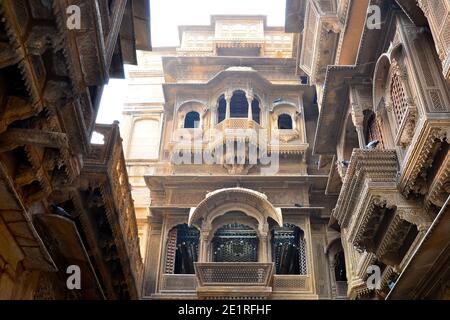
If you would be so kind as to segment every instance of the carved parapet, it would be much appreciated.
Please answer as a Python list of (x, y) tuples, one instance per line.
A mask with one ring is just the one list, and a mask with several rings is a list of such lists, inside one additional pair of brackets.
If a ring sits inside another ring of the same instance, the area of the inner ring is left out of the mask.
[(300, 138), (300, 134), (298, 130), (292, 129), (279, 130), (275, 129), (274, 133), (276, 138), (285, 144)]

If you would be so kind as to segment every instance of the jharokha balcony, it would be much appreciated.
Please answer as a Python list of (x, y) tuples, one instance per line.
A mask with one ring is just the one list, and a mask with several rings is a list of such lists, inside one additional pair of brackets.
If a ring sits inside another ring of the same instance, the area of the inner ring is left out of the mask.
[(343, 232), (350, 242), (361, 252), (366, 252), (377, 261), (385, 266), (389, 266), (395, 270), (400, 270), (420, 239), (431, 223), (432, 219), (415, 201), (404, 198), (398, 190), (396, 184), (398, 173), (398, 164), (396, 152), (392, 150), (380, 150), (354, 149), (351, 160), (346, 172), (343, 184), (333, 216), (338, 222)]
[[(189, 214), (188, 223), (171, 222), (165, 240), (161, 250), (161, 266), (162, 273), (158, 276), (155, 293), (148, 291), (144, 293), (146, 297), (160, 299), (170, 299), (181, 297), (196, 299), (282, 299), (286, 298), (317, 299), (318, 295), (314, 283), (314, 273), (309, 236), (306, 227), (300, 224), (304, 228), (290, 223), (283, 223), (281, 212), (272, 206), (264, 194), (246, 188), (226, 188), (209, 193)], [(235, 204), (241, 204), (257, 216), (248, 216), (243, 211), (231, 209)], [(252, 207), (256, 208), (260, 211), (253, 211)], [(268, 221), (273, 221), (270, 227)]]
[[(305, 298), (313, 297), (313, 290), (312, 277), (308, 274), (302, 275), (288, 274), (284, 275), (280, 274), (275, 274), (275, 267), (274, 263), (251, 262), (198, 262), (194, 264), (195, 268), (195, 274), (164, 274), (162, 275), (159, 293), (154, 297), (170, 299), (176, 297), (187, 297), (203, 299), (218, 299), (241, 298), (264, 299), (272, 297), (290, 297), (295, 294)], [(343, 282), (338, 284), (337, 288), (339, 297), (346, 297), (347, 282)]]
[(96, 216), (96, 221), (85, 221), (93, 225), (87, 234), (88, 240), (99, 237), (99, 245), (94, 247), (100, 252), (102, 258), (100, 270), (106, 272), (114, 272), (122, 274), (121, 280), (111, 285), (120, 292), (128, 292), (133, 297), (137, 297), (142, 279), (143, 264), (139, 248), (139, 242), (135, 212), (125, 164), (118, 124), (108, 125), (97, 124), (94, 131), (102, 137), (104, 141), (92, 145), (89, 155), (85, 161), (80, 182), (80, 193), (82, 200), (87, 204), (86, 209)]

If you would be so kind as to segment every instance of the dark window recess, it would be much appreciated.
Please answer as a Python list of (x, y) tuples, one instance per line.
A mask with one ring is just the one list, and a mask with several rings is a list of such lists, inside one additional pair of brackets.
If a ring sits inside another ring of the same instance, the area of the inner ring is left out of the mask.
[(283, 274), (287, 275), (292, 274), (296, 274), (307, 275), (306, 245), (304, 238), (304, 232), (297, 226), (290, 224), (284, 224), (282, 228), (278, 227), (272, 230), (272, 258), (276, 268), (276, 274)]
[(340, 252), (337, 252), (334, 259), (335, 261), (334, 269), (335, 275), (335, 280), (338, 281), (347, 281), (346, 273), (345, 260), (344, 252), (342, 251), (338, 251)]
[(218, 123), (222, 122), (225, 118), (226, 114), (226, 101), (224, 97), (224, 95), (223, 95), (219, 98), (218, 107)]
[(248, 103), (245, 92), (239, 90), (234, 92), (232, 98), (231, 97), (230, 116), (232, 118), (247, 118), (248, 116)]
[(175, 274), (195, 274), (194, 266), (194, 262), (198, 261), (199, 236), (199, 232), (196, 228), (190, 227), (186, 224), (176, 226), (176, 249), (174, 271)]
[(184, 128), (197, 128), (199, 127), (200, 117), (198, 112), (192, 111), (186, 114), (184, 122)]
[(278, 118), (278, 129), (291, 129), (293, 128), (292, 119), (290, 115), (285, 114), (281, 114)]
[(309, 79), (308, 76), (304, 75), (305, 76), (300, 76), (300, 80), (301, 84), (306, 85), (309, 83)]
[(252, 102), (252, 116), (253, 120), (259, 124), (260, 124), (260, 112), (259, 101), (255, 98)]

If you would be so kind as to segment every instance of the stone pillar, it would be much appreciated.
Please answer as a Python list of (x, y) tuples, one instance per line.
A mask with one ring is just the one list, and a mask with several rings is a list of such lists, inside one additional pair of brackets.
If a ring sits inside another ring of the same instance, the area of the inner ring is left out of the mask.
[(364, 116), (360, 106), (356, 104), (352, 104), (352, 114), (351, 112), (352, 117), (352, 121), (356, 129), (358, 138), (359, 144), (360, 149), (364, 149), (366, 145), (366, 143), (364, 133)]
[(292, 128), (293, 130), (297, 130), (298, 126), (298, 114), (296, 111), (295, 113), (291, 115), (292, 119)]
[(253, 120), (252, 111), (252, 103), (254, 98), (251, 95), (247, 94), (246, 95), (248, 103), (248, 120), (251, 121)]
[(231, 94), (227, 94), (225, 95), (226, 105), (226, 112), (225, 119), (229, 119), (230, 117), (231, 100)]
[(350, 99), (352, 120), (357, 132), (359, 144), (360, 149), (364, 149), (367, 144), (364, 134), (364, 110), (371, 109), (372, 99), (372, 86), (350, 86)]
[(208, 255), (210, 247), (210, 229), (203, 228), (200, 232), (200, 239), (199, 258), (199, 262), (208, 262), (209, 259)]
[(267, 240), (268, 242), (268, 238), (267, 234), (262, 234), (264, 235), (260, 235), (259, 240), (258, 257), (258, 261), (261, 262), (269, 262), (268, 255), (268, 245)]
[(363, 127), (363, 125), (357, 125), (356, 128), (357, 133), (358, 137), (359, 145), (361, 149), (365, 148), (366, 144), (367, 146), (365, 139)]
[(268, 255), (268, 233), (269, 229), (267, 223), (264, 223), (259, 229), (259, 234), (258, 255), (258, 262), (269, 262)]

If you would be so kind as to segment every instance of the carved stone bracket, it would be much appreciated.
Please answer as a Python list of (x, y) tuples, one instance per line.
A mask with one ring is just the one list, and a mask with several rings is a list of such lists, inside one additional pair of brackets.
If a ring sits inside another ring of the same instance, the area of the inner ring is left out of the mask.
[(398, 207), (396, 211), (399, 217), (399, 218), (412, 224), (417, 226), (418, 232), (425, 232), (431, 226), (433, 219), (430, 214), (429, 214), (423, 209), (419, 207)]

